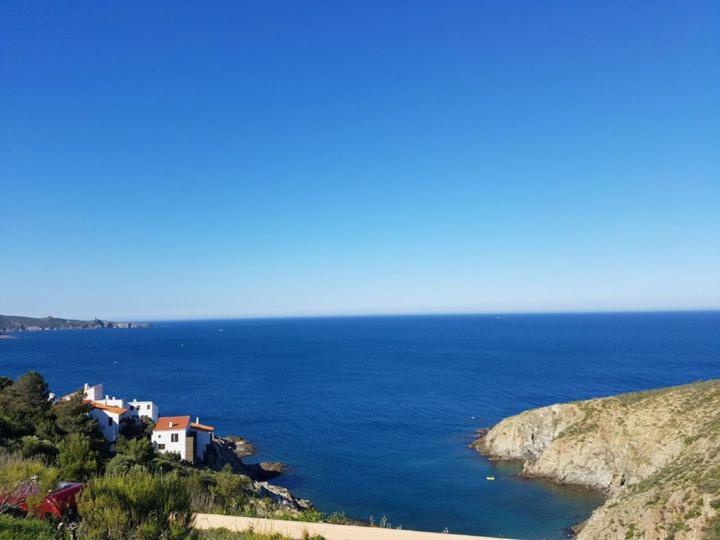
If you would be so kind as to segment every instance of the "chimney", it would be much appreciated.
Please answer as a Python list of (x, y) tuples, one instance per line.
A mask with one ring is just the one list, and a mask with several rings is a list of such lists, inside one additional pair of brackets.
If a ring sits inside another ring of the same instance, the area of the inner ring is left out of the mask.
[(200, 420), (199, 417), (196, 417), (195, 423), (200, 424)]

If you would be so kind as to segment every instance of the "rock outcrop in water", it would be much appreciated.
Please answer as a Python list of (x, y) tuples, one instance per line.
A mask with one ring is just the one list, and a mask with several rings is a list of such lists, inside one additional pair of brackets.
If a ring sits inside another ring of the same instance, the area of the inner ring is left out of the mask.
[(235, 473), (245, 475), (256, 481), (264, 482), (278, 476), (286, 470), (286, 465), (278, 462), (263, 462), (255, 464), (247, 464), (243, 462), (242, 458), (254, 455), (255, 449), (245, 438), (230, 436), (228, 437), (216, 437), (206, 451), (205, 462), (212, 469), (218, 471), (229, 465)]
[(489, 430), (481, 430), (472, 446), (492, 459), (523, 461), (523, 476), (551, 479), (560, 483), (577, 484), (603, 490), (609, 497), (578, 530), (579, 539), (681, 539), (720, 538), (720, 381), (716, 380), (657, 390), (550, 406), (527, 411), (504, 420)]

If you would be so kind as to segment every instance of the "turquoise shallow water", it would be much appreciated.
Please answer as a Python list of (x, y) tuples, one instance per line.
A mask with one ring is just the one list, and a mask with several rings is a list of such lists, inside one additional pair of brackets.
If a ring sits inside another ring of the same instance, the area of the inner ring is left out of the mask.
[(43, 372), (56, 392), (67, 392), (86, 382), (104, 382), (108, 393), (129, 398), (151, 398), (161, 404), (161, 414), (193, 414), (226, 434), (243, 434), (259, 447), (258, 459), (277, 459), (290, 463), (290, 472), (278, 481), (313, 501), (324, 511), (341, 511), (360, 519), (387, 517), (391, 523), (407, 528), (528, 538), (559, 538), (563, 527), (584, 519), (601, 500), (596, 494), (518, 477), (514, 466), (492, 464), (467, 448), (474, 430), (533, 406), (720, 377), (720, 312), (636, 314), (382, 317), (211, 321), (160, 323), (149, 329), (19, 334), (17, 339), (0, 340), (0, 374), (16, 376), (32, 368)]

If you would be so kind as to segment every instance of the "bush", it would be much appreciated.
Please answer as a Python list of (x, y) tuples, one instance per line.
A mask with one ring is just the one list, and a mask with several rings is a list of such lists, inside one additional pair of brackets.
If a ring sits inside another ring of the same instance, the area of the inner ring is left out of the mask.
[(59, 457), (58, 461), (65, 480), (85, 481), (98, 471), (99, 466), (98, 453), (92, 447), (91, 439), (87, 436), (78, 433), (74, 433), (67, 436), (59, 445)]
[(106, 466), (105, 473), (109, 475), (113, 475), (124, 474), (128, 473), (134, 464), (133, 460), (126, 455), (118, 454), (110, 460)]
[(249, 478), (245, 476), (234, 474), (230, 465), (226, 464), (222, 471), (215, 476), (215, 482), (214, 492), (216, 499), (216, 503), (221, 506), (223, 513), (234, 513), (241, 509), (246, 503), (248, 498), (247, 493), (250, 483)]
[(58, 453), (57, 447), (51, 443), (34, 436), (27, 436), (22, 439), (21, 453), (24, 458), (37, 458), (48, 464), (54, 463)]
[(192, 513), (190, 507), (190, 494), (183, 480), (174, 474), (164, 475), (150, 473), (142, 469), (134, 468), (128, 473), (94, 478), (86, 487), (79, 498), (78, 511), (81, 518), (80, 537), (98, 540), (123, 540), (127, 539), (144, 540), (171, 540), (185, 538), (191, 533)]
[(59, 471), (54, 467), (47, 466), (39, 461), (5, 454), (0, 456), (0, 496), (9, 496), (17, 493), (29, 484), (34, 484), (37, 488), (26, 500), (30, 511), (44, 500), (44, 494), (56, 487), (59, 477)]
[(52, 526), (45, 522), (36, 519), (14, 518), (6, 515), (0, 514), (0, 540), (52, 540), (55, 536), (55, 532)]
[(117, 454), (126, 456), (132, 463), (142, 465), (148, 465), (155, 458), (155, 452), (152, 444), (150, 440), (146, 438), (128, 439), (121, 437), (117, 440), (116, 448)]

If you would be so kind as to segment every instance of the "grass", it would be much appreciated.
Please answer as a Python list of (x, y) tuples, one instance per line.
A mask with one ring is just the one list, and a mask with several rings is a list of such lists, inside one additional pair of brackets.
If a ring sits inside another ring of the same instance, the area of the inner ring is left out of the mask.
[(55, 530), (50, 524), (36, 519), (24, 518), (17, 518), (2, 514), (0, 514), (0, 540), (52, 540), (54, 537)]
[[(233, 532), (222, 528), (220, 529), (214, 529), (199, 531), (198, 532), (197, 538), (201, 540), (291, 540), (277, 534), (263, 534), (251, 532)], [(311, 537), (308, 537), (307, 540), (324, 540), (324, 538), (320, 536), (315, 536)]]

